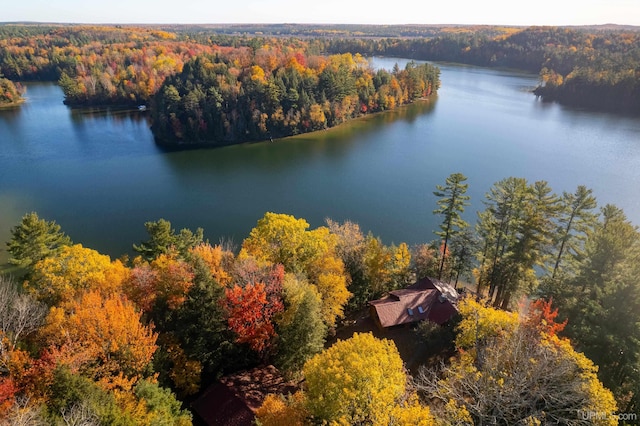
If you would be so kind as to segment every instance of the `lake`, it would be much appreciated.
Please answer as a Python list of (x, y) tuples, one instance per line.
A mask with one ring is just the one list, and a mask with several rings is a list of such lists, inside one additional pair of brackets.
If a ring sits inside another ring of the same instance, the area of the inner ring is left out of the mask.
[[(41, 217), (57, 221), (74, 241), (115, 257), (131, 252), (131, 245), (145, 238), (144, 221), (168, 218), (177, 229), (203, 227), (207, 238), (214, 243), (223, 238), (240, 243), (266, 211), (286, 213), (305, 218), (314, 227), (322, 225), (326, 217), (341, 221), (348, 219), (359, 223), (363, 230), (381, 236), (385, 243), (404, 241), (413, 244), (432, 240), (440, 219), (431, 215), (437, 204), (432, 192), (450, 173), (461, 172), (467, 176), (472, 203), (464, 217), (474, 223), (476, 211), (483, 209), (482, 199), (492, 184), (508, 176), (547, 181), (556, 192), (573, 191), (581, 183), (593, 189), (600, 205), (613, 203), (624, 209), (630, 219), (640, 225), (640, 118), (572, 109), (539, 101), (529, 92), (537, 83), (537, 76), (515, 72), (440, 63), (442, 87), (437, 98), (348, 123), (335, 129), (269, 142), (240, 145), (214, 149), (168, 152), (156, 148), (144, 111), (73, 110), (65, 106), (61, 89), (50, 83), (26, 84), (28, 101), (19, 108), (0, 111), (0, 240), (6, 241), (10, 230), (26, 212), (37, 211)], [(373, 66), (391, 68), (396, 59), (374, 58)]]

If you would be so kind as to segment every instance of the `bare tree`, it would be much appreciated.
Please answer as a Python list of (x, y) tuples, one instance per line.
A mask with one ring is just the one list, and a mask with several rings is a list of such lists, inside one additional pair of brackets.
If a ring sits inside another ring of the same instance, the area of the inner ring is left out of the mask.
[(29, 398), (21, 397), (16, 400), (14, 404), (9, 410), (3, 418), (0, 418), (0, 426), (47, 426), (48, 424), (44, 419), (41, 413), (41, 408), (28, 403), (30, 402)]
[(447, 405), (452, 400), (460, 407), (464, 407), (471, 415), (475, 424), (524, 425), (536, 420), (543, 424), (592, 425), (594, 419), (587, 419), (579, 413), (598, 406), (599, 401), (593, 401), (593, 395), (588, 390), (589, 374), (585, 374), (584, 367), (575, 356), (552, 343), (541, 341), (535, 330), (522, 326), (510, 335), (494, 338), (489, 342), (484, 342), (475, 359), (471, 361), (468, 354), (459, 358), (450, 365), (442, 364), (439, 371), (422, 368), (416, 380), (416, 385), (423, 397), (428, 400), (434, 412), (446, 417), (450, 416)]
[(60, 410), (61, 416), (65, 426), (100, 426), (100, 420), (96, 413), (92, 410), (86, 402), (82, 402)]
[(22, 293), (18, 287), (12, 279), (4, 276), (0, 276), (0, 359), (4, 359), (7, 351), (15, 347), (20, 339), (36, 331), (42, 325), (46, 312), (46, 307), (29, 295)]

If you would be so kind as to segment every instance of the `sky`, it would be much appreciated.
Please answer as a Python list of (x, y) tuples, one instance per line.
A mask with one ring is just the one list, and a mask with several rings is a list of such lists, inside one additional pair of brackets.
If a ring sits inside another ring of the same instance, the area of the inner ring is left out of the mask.
[(30, 21), (76, 23), (251, 23), (382, 24), (477, 24), (504, 25), (590, 25), (611, 23), (625, 25), (640, 25), (640, 0), (410, 0), (227, 0), (117, 0), (103, 1), (81, 0), (2, 0), (0, 11), (0, 22)]

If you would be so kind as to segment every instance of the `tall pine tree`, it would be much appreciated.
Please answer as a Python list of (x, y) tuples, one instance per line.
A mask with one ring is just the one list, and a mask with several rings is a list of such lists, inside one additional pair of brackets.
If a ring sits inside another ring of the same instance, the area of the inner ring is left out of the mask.
[(469, 205), (468, 201), (470, 197), (465, 195), (469, 185), (464, 183), (467, 179), (462, 173), (452, 173), (446, 180), (446, 185), (437, 185), (433, 194), (439, 198), (437, 202), (439, 208), (432, 212), (443, 216), (443, 222), (439, 225), (440, 231), (434, 232), (443, 239), (443, 243), (438, 278), (441, 279), (447, 252), (447, 247), (450, 238), (459, 233), (469, 226), (460, 216), (464, 211), (464, 207)]

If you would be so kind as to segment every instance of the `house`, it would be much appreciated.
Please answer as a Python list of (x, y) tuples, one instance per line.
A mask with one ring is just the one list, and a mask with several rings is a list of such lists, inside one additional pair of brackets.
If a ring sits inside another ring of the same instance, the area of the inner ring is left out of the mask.
[(208, 387), (197, 400), (192, 403), (193, 410), (204, 424), (209, 425), (249, 426), (254, 424), (255, 412), (262, 404), (268, 394), (292, 394), (297, 390), (297, 386), (290, 382), (285, 381), (277, 369), (272, 365), (268, 365), (226, 376), (216, 383)]
[(452, 285), (432, 278), (424, 278), (405, 289), (391, 291), (383, 298), (369, 302), (370, 314), (374, 321), (381, 329), (404, 324), (408, 324), (424, 320), (428, 320), (441, 325), (449, 321), (457, 312), (456, 303), (459, 297), (458, 293)]

